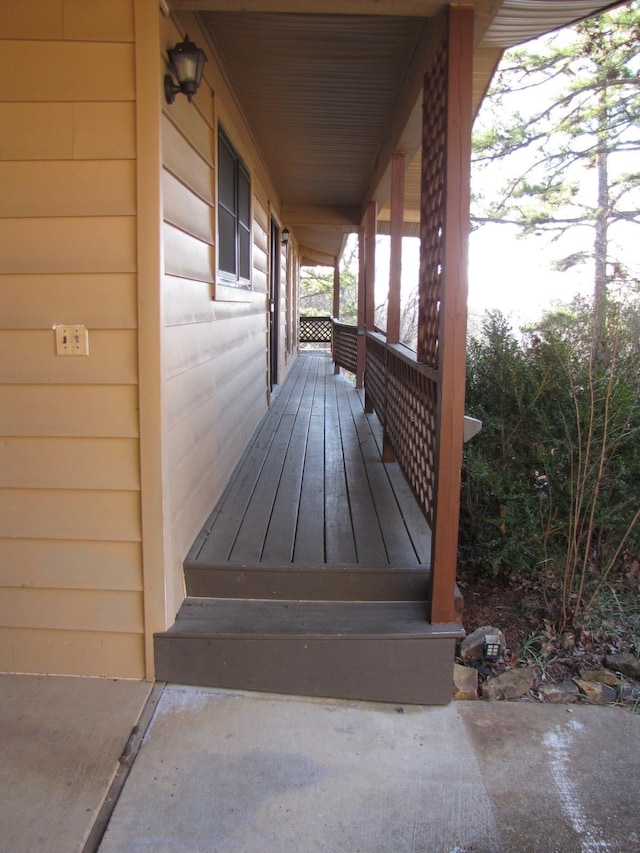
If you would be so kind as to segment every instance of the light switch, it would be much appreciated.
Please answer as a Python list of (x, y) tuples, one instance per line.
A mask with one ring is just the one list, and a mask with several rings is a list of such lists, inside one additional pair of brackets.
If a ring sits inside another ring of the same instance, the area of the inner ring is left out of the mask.
[(56, 339), (56, 354), (59, 356), (89, 356), (88, 331), (85, 325), (59, 325), (54, 327)]

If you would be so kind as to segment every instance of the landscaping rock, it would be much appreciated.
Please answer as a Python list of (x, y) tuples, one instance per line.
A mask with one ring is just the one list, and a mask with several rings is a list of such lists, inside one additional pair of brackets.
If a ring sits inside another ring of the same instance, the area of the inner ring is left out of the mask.
[(476, 669), (455, 663), (454, 668), (453, 679), (454, 683), (453, 688), (453, 700), (473, 700), (477, 699), (478, 691), (478, 673)]
[(488, 700), (505, 700), (521, 698), (527, 694), (533, 685), (537, 670), (533, 666), (519, 669), (512, 669), (486, 681), (481, 688), (482, 698)]
[(574, 703), (578, 701), (580, 696), (580, 692), (577, 686), (571, 681), (563, 681), (541, 686), (538, 691), (544, 702), (562, 704)]
[(591, 681), (586, 681), (579, 679), (573, 679), (580, 692), (594, 704), (603, 704), (617, 701), (618, 696), (618, 691), (609, 685)]
[(506, 640), (504, 634), (497, 628), (490, 626), (483, 626), (478, 628), (464, 638), (461, 643), (460, 648), (460, 657), (465, 664), (474, 661), (478, 661), (483, 659), (483, 645), (485, 635), (489, 634), (498, 635), (500, 642), (500, 648), (501, 654), (504, 654), (506, 647)]
[(606, 668), (615, 672), (619, 672), (629, 678), (640, 681), (640, 661), (633, 655), (629, 653), (622, 653), (613, 655), (607, 655), (604, 661)]
[(636, 702), (636, 701), (640, 700), (640, 684), (629, 682), (623, 682), (621, 690), (622, 698), (626, 701)]
[(609, 670), (590, 670), (582, 672), (581, 677), (582, 681), (597, 682), (608, 685), (616, 689), (618, 689), (620, 685), (620, 680), (614, 673)]

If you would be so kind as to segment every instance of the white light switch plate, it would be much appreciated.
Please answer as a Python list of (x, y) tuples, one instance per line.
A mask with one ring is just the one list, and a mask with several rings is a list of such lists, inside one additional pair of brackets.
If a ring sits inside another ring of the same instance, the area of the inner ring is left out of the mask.
[(83, 325), (59, 325), (55, 326), (56, 346), (56, 354), (59, 356), (89, 356), (88, 329)]

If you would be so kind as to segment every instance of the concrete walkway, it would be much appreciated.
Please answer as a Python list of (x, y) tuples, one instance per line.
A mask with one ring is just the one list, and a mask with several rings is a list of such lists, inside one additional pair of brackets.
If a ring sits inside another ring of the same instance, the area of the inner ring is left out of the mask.
[(45, 851), (64, 853), (81, 850), (99, 811), (111, 782), (120, 766), (119, 761), (151, 690), (151, 684), (103, 679), (17, 675), (0, 675), (0, 853), (39, 853)]
[[(399, 851), (490, 853), (640, 852), (640, 717), (623, 708), (472, 702), (432, 708), (315, 700), (171, 686), (165, 687), (100, 847), (100, 853), (235, 851), (269, 853), (387, 853)], [(26, 714), (15, 730), (22, 746), (33, 740), (22, 761), (2, 714), (0, 795), (0, 850), (12, 853), (80, 850), (96, 812), (101, 778), (104, 792), (109, 774), (97, 768), (112, 761), (127, 738), (122, 732), (126, 716), (134, 726), (148, 685), (76, 679), (39, 679), (46, 683), (59, 681), (76, 699), (95, 689), (97, 698), (78, 715), (52, 725), (47, 707)], [(106, 704), (117, 705), (110, 742), (92, 736), (92, 722), (105, 724)], [(83, 791), (78, 780), (96, 780)]]

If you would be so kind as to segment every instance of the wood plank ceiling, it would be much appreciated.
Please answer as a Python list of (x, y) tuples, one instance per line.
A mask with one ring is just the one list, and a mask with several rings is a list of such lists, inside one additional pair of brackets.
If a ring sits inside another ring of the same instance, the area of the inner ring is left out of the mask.
[[(358, 228), (370, 199), (378, 201), (380, 212), (379, 230), (385, 232), (389, 189), (388, 160), (395, 149), (407, 155), (406, 233), (415, 233), (418, 211), (421, 81), (424, 54), (435, 14), (448, 4), (432, 0), (397, 0), (385, 4), (368, 0), (232, 0), (173, 0), (171, 9), (196, 11), (234, 89), (281, 196), (284, 221), (302, 246), (303, 262), (331, 261), (341, 253), (345, 234)], [(474, 108), (478, 108), (503, 49), (617, 4), (593, 0), (477, 0), (474, 67)], [(370, 14), (371, 9), (391, 11), (395, 14)]]

